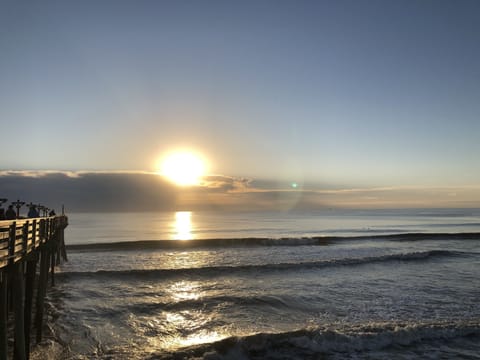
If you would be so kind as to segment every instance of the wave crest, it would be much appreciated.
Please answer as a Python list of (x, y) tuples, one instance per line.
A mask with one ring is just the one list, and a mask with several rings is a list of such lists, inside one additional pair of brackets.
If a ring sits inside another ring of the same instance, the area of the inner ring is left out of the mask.
[(407, 323), (377, 323), (362, 325), (353, 325), (337, 328), (328, 326), (281, 333), (263, 333), (242, 337), (232, 337), (212, 343), (182, 349), (173, 353), (154, 354), (150, 359), (221, 359), (261, 359), (265, 358), (274, 359), (317, 359), (326, 356), (331, 357), (336, 355), (342, 358), (353, 353), (359, 358), (363, 355), (368, 357), (379, 351), (379, 357), (384, 349), (401, 348), (404, 355), (417, 346), (428, 348), (432, 352), (444, 341), (469, 341), (473, 344), (477, 343), (480, 336), (480, 320), (467, 321), (411, 324)]
[(66, 277), (110, 277), (123, 278), (127, 277), (142, 278), (161, 278), (181, 276), (193, 276), (202, 277), (223, 276), (226, 274), (245, 274), (261, 272), (290, 271), (295, 270), (342, 266), (356, 266), (373, 263), (378, 263), (396, 261), (424, 261), (432, 258), (445, 257), (467, 256), (470, 254), (457, 251), (437, 250), (423, 251), (367, 257), (335, 259), (308, 262), (268, 264), (258, 265), (222, 266), (210, 266), (194, 268), (162, 269), (138, 269), (117, 271), (105, 270), (101, 270), (93, 272), (68, 272), (58, 273), (58, 275)]
[(480, 240), (480, 233), (403, 233), (399, 234), (355, 236), (326, 236), (275, 238), (228, 238), (206, 239), (182, 240), (147, 240), (104, 243), (78, 244), (67, 245), (67, 250), (80, 251), (114, 251), (137, 250), (164, 249), (181, 249), (204, 248), (229, 247), (242, 246), (283, 246), (328, 245), (335, 242), (349, 240), (380, 240), (403, 241), (442, 240)]

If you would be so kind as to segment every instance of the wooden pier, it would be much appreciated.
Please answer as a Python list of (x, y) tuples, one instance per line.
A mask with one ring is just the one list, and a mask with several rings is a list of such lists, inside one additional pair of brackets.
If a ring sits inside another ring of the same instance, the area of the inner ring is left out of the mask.
[[(44, 301), (48, 284), (49, 273), (52, 286), (54, 283), (54, 276), (55, 266), (59, 264), (61, 259), (67, 260), (64, 239), (64, 230), (68, 224), (68, 218), (64, 215), (58, 216), (0, 221), (0, 360), (8, 359), (9, 355), (16, 359), (23, 360), (29, 358), (30, 346), (30, 339), (34, 329), (36, 343), (41, 342), (44, 313)], [(8, 338), (14, 338), (13, 350), (8, 348)], [(9, 334), (9, 330), (13, 328), (13, 334)]]

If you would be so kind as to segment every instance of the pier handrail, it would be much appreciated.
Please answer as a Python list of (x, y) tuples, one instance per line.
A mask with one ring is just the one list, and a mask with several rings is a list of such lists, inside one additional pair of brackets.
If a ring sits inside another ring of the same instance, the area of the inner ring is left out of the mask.
[(48, 243), (54, 236), (58, 230), (63, 230), (68, 224), (68, 218), (64, 215), (45, 217), (11, 220), (4, 220), (0, 221), (0, 269), (17, 262), (32, 253), (38, 248)]

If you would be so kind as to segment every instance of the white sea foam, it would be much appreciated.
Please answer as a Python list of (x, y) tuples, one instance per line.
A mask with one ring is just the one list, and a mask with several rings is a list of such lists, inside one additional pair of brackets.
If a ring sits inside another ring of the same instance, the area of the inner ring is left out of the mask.
[(180, 358), (221, 359), (260, 359), (264, 358), (273, 359), (311, 359), (327, 356), (331, 358), (360, 358), (391, 353), (397, 349), (403, 349), (404, 354), (411, 354), (405, 358), (414, 358), (415, 352), (419, 349), (433, 351), (441, 342), (450, 341), (462, 342), (473, 344), (480, 339), (480, 323), (478, 319), (467, 321), (456, 322), (422, 323), (376, 323), (338, 326), (334, 324), (313, 329), (307, 329), (284, 333), (268, 334), (258, 334), (250, 336), (225, 339), (216, 343), (178, 350), (174, 353), (162, 353), (156, 354), (151, 358), (172, 359)]

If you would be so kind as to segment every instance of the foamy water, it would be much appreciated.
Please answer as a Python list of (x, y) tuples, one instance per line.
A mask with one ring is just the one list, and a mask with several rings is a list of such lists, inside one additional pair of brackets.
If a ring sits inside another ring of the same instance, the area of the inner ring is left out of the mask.
[[(244, 214), (237, 216), (189, 215), (189, 227), (178, 225), (176, 214), (151, 214), (136, 217), (131, 214), (71, 215), (66, 244), (86, 245), (69, 248), (69, 262), (61, 266), (56, 287), (49, 293), (52, 334), (41, 349), (52, 357), (61, 353), (63, 358), (148, 359), (166, 358), (243, 359), (316, 359), (322, 356), (329, 358), (478, 358), (480, 351), (480, 241), (478, 236), (458, 234), (480, 230), (477, 215), (470, 210), (462, 213), (382, 213), (277, 215)], [(411, 235), (392, 237), (377, 235), (415, 232), (438, 233), (443, 229), (456, 230), (454, 234), (429, 236)], [(165, 246), (161, 240), (171, 240), (180, 235), (193, 240), (176, 240), (175, 246)], [(152, 219), (163, 226), (145, 227)], [(103, 243), (111, 243), (103, 248), (88, 244)], [(341, 235), (345, 237), (323, 239), (327, 235)], [(216, 239), (197, 243), (193, 239)], [(151, 246), (145, 246), (144, 240), (151, 241)]]

